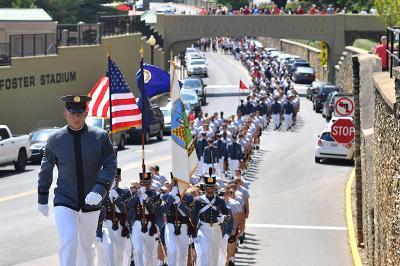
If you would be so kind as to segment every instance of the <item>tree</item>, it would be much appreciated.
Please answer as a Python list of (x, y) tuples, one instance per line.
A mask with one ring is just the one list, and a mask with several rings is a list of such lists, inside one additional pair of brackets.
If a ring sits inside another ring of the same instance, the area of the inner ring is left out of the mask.
[(287, 0), (273, 0), (273, 1), (279, 8), (283, 8), (281, 7), (285, 8), (287, 3)]
[(374, 3), (376, 9), (380, 17), (386, 26), (399, 26), (400, 22), (400, 0), (375, 0)]

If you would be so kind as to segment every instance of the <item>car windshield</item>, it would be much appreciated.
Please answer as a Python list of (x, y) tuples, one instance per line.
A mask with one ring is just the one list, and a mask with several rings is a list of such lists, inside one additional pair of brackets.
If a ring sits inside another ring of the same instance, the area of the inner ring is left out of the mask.
[(86, 123), (87, 125), (102, 129), (103, 129), (102, 120), (102, 118), (91, 117), (87, 117), (86, 119)]
[(190, 65), (204, 65), (205, 64), (203, 60), (195, 60), (191, 62), (190, 61)]
[(170, 117), (171, 115), (171, 109), (167, 108), (160, 108), (161, 111), (164, 117)]
[(194, 95), (186, 94), (181, 94), (182, 101), (185, 102), (196, 102), (196, 97)]
[(53, 132), (58, 129), (45, 129), (47, 130), (43, 130), (37, 131), (32, 134), (31, 141), (34, 142), (46, 142), (50, 134), (53, 133)]
[(326, 141), (333, 141), (335, 140), (331, 137), (330, 132), (325, 132), (321, 135), (320, 139)]
[(200, 80), (194, 79), (188, 79), (183, 81), (183, 85), (184, 87), (195, 88), (201, 87), (201, 83)]

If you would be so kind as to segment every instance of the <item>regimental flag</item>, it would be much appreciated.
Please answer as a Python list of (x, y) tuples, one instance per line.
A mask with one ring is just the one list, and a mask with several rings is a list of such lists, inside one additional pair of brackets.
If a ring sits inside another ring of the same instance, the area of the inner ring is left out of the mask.
[[(170, 92), (170, 77), (168, 73), (162, 69), (153, 65), (147, 64), (143, 64), (144, 82), (144, 88), (146, 91), (147, 97), (151, 98), (152, 97), (160, 94)], [(136, 81), (139, 88), (141, 86), (139, 85), (142, 71), (140, 69), (136, 75)]]
[(184, 189), (190, 187), (190, 178), (196, 170), (198, 163), (197, 155), (196, 154), (194, 140), (191, 133), (190, 127), (183, 103), (181, 99), (180, 90), (174, 64), (172, 62), (170, 67), (171, 87), (171, 100), (172, 104), (171, 117), (171, 129), (172, 159), (172, 175), (178, 182), (178, 183), (181, 194)]
[(242, 80), (240, 80), (239, 87), (241, 90), (248, 90), (248, 88)]
[[(89, 102), (88, 109), (88, 116), (109, 118), (112, 122), (112, 131), (113, 133), (141, 125), (141, 113), (136, 102), (135, 98), (117, 65), (109, 58), (107, 71), (106, 75), (101, 77), (91, 90), (89, 95), (93, 100)], [(110, 117), (110, 101), (112, 113)]]
[(140, 64), (139, 77), (137, 77), (140, 94), (138, 105), (141, 111), (142, 115), (142, 129), (145, 130), (149, 127), (153, 118), (151, 107), (151, 105), (147, 92), (145, 88), (145, 81), (144, 68), (143, 59), (142, 57)]

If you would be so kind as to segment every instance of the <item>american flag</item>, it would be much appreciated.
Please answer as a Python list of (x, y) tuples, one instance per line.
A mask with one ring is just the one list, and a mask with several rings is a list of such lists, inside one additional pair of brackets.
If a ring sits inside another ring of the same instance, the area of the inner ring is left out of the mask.
[[(136, 100), (133, 94), (130, 90), (121, 72), (116, 64), (109, 58), (107, 73), (104, 77), (103, 75), (94, 86), (89, 94), (92, 99), (89, 103), (88, 108), (88, 115), (96, 117), (110, 117), (110, 94), (109, 90), (111, 87), (111, 106), (112, 111), (111, 115), (112, 125), (112, 132), (116, 132), (128, 129), (136, 126), (140, 126), (142, 117), (141, 112), (137, 105)], [(111, 86), (109, 85), (111, 80)]]

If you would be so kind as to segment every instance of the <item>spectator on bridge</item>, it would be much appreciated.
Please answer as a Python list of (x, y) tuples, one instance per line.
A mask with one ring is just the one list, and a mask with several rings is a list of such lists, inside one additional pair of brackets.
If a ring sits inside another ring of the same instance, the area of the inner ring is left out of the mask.
[(301, 4), (297, 7), (296, 12), (296, 14), (299, 15), (303, 15), (305, 12), (303, 6)]
[(333, 15), (335, 13), (335, 9), (333, 8), (332, 4), (329, 4), (327, 10), (326, 10), (328, 15)]
[(199, 15), (207, 15), (207, 12), (205, 8), (203, 7), (202, 7), (199, 13)]
[(376, 15), (376, 10), (373, 6), (370, 10), (370, 15)]
[(317, 9), (315, 4), (313, 4), (309, 10), (309, 14), (313, 15), (317, 14)]
[(387, 38), (386, 36), (382, 36), (380, 42), (380, 44), (376, 46), (376, 47), (373, 53), (376, 55), (378, 55), (380, 57), (382, 64), (382, 71), (387, 71), (388, 69), (388, 63), (386, 59), (386, 54)]

